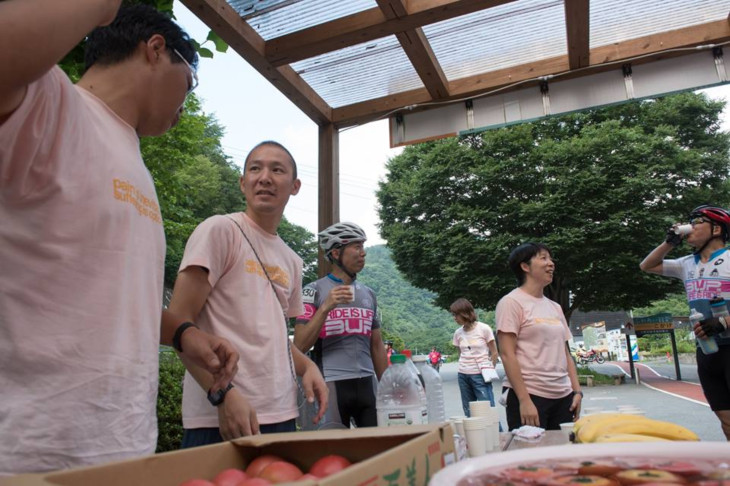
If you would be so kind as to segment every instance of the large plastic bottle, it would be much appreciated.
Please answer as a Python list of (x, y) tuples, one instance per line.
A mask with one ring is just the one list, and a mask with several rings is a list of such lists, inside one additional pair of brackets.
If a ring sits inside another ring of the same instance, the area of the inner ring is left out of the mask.
[(427, 362), (427, 358), (423, 357), (419, 358), (414, 358), (413, 360), (421, 375), (425, 384), (425, 391), (427, 400), (428, 422), (432, 424), (439, 424), (445, 421), (443, 385), (440, 374)]
[[(730, 322), (730, 313), (728, 310), (726, 300), (722, 297), (716, 296), (710, 300), (710, 304), (713, 317), (724, 317), (726, 324)], [(726, 327), (725, 331), (718, 336), (722, 337), (730, 337), (730, 330)]]
[(391, 364), (382, 376), (378, 388), (376, 405), (378, 426), (384, 426), (422, 424), (428, 424), (428, 415), (426, 395), (423, 387), (416, 373), (406, 363), (406, 357), (402, 355), (391, 355)]
[[(696, 337), (697, 341), (703, 353), (706, 355), (717, 353), (719, 350), (718, 344), (713, 337), (706, 337), (702, 338)], [(695, 323), (702, 321), (705, 318), (703, 314), (692, 308), (689, 318), (693, 327)]]

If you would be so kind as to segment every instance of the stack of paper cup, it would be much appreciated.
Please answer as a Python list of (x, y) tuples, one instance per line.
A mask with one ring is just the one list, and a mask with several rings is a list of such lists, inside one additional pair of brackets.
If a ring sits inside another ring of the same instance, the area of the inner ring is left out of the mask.
[(468, 451), (470, 457), (477, 457), (486, 454), (488, 451), (487, 436), (487, 421), (486, 417), (472, 417), (463, 419), (463, 424), (466, 436)]
[(498, 410), (487, 401), (472, 401), (470, 404), (470, 413), (472, 417), (484, 417), (487, 421), (487, 428), (486, 432), (487, 440), (487, 451), (499, 450), (499, 417)]

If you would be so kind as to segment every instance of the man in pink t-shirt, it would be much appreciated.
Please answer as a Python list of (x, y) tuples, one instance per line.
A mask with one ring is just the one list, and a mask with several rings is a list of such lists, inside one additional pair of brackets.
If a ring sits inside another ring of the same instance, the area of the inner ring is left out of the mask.
[(527, 424), (553, 430), (560, 430), (560, 423), (575, 421), (579, 417), (582, 397), (575, 364), (570, 353), (568, 345), (571, 335), (561, 307), (555, 302), (544, 296), (544, 288), (552, 282), (555, 266), (548, 248), (540, 243), (527, 243), (514, 248), (509, 257), (510, 267), (517, 278), (519, 286), (501, 299), (496, 307), (496, 320), (501, 356), (506, 375), (502, 385), (507, 392), (507, 418), (509, 431)]
[(258, 433), (295, 431), (297, 415), (297, 375), (301, 377), (302, 390), (310, 403), (316, 398), (321, 405), (317, 423), (327, 409), (328, 397), (327, 387), (317, 366), (289, 342), (287, 320), (303, 313), (302, 294), (302, 260), (278, 237), (277, 230), (290, 196), (298, 193), (301, 183), (297, 177), (295, 161), (287, 149), (276, 142), (266, 141), (256, 146), (247, 156), (239, 185), (246, 198), (246, 212), (211, 217), (198, 226), (188, 241), (170, 304), (171, 311), (198, 324), (204, 330), (230, 340), (240, 351), (239, 371), (230, 385), (220, 393), (209, 393), (214, 378), (205, 371), (188, 365), (183, 390), (183, 448), (204, 445)]
[[(140, 156), (139, 137), (163, 134), (177, 122), (188, 91), (194, 86), (196, 53), (185, 33), (166, 16), (147, 6), (119, 9), (120, 1), (60, 2), (56, 0), (0, 1), (0, 223), (0, 468), (0, 475), (47, 471), (136, 457), (154, 452), (157, 438), (156, 407), (159, 343), (171, 343), (182, 321), (166, 312), (161, 317), (165, 244), (161, 215), (153, 181)], [(235, 369), (238, 354), (225, 340), (194, 330), (176, 334), (174, 341), (187, 357), (217, 374), (217, 386), (228, 381)], [(55, 64), (87, 35), (86, 71), (76, 87)]]

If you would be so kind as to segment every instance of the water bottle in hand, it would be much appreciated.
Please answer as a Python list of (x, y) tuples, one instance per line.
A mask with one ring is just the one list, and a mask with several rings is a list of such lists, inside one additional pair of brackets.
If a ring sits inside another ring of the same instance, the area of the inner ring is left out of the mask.
[[(719, 350), (718, 344), (713, 337), (696, 337), (698, 343), (702, 352), (706, 355), (717, 353)], [(693, 328), (695, 324), (701, 322), (705, 318), (703, 314), (692, 308), (689, 318)]]

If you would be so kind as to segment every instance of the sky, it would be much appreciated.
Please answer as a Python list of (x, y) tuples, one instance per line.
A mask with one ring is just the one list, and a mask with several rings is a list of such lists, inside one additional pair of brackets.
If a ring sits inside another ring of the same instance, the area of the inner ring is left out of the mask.
[[(275, 140), (287, 147), (296, 160), (302, 185), (301, 191), (290, 199), (284, 214), (289, 221), (305, 228), (314, 234), (318, 233), (318, 126), (235, 52), (230, 48), (226, 54), (216, 52), (213, 59), (201, 58), (198, 70), (200, 82), (195, 94), (202, 99), (203, 111), (216, 117), (225, 132), (222, 142), (225, 153), (241, 166), (249, 150), (262, 140)], [(340, 220), (353, 222), (361, 226), (368, 236), (367, 246), (386, 243), (379, 235), (376, 193), (379, 181), (385, 180), (387, 160), (401, 152), (402, 148), (391, 149), (389, 143), (388, 120), (382, 120), (342, 131), (340, 137)], [(178, 23), (196, 40), (201, 41), (207, 37), (209, 29), (182, 4), (177, 1), (174, 8)], [(712, 98), (730, 99), (730, 85), (703, 90)], [(725, 110), (723, 128), (730, 131), (730, 114)], [(204, 46), (214, 50), (210, 42)]]

